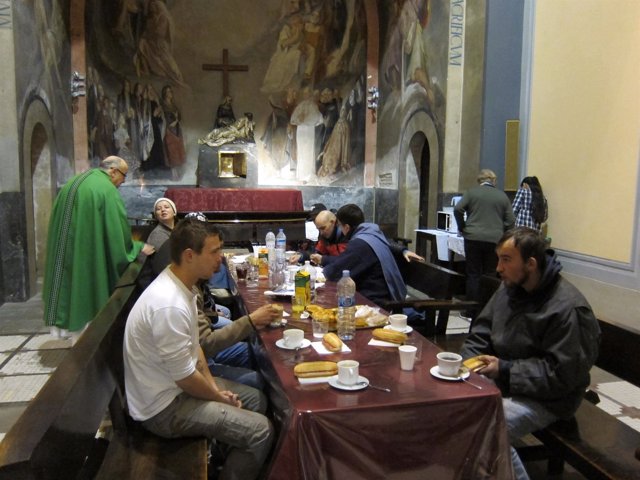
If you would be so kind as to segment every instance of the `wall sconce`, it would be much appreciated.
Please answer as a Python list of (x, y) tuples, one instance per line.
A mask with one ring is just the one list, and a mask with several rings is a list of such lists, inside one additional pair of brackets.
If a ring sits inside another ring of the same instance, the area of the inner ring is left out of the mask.
[(373, 86), (368, 88), (367, 104), (367, 108), (371, 110), (374, 123), (376, 119), (376, 113), (378, 108), (379, 98), (379, 90), (377, 86)]
[(85, 77), (75, 70), (72, 74), (71, 83), (71, 95), (74, 99), (78, 97), (86, 95), (85, 84)]

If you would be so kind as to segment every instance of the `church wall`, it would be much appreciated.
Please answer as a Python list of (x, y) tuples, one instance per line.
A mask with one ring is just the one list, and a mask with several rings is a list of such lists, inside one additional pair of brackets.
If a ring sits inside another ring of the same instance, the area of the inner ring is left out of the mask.
[[(509, 0), (487, 0), (486, 43), (482, 138), (480, 168), (489, 168), (495, 171), (498, 176), (498, 185), (504, 188), (505, 174), (505, 124), (508, 119), (520, 120), (520, 97), (523, 23), (523, 3)], [(516, 176), (520, 177), (521, 171)]]
[(523, 78), (523, 85), (530, 85), (524, 104), (523, 118), (528, 121), (528, 128), (523, 129), (527, 172), (539, 176), (549, 203), (549, 234), (564, 266), (564, 271), (581, 290), (592, 304), (597, 315), (605, 320), (637, 327), (640, 302), (640, 235), (638, 219), (640, 200), (638, 196), (640, 140), (638, 134), (640, 127), (640, 98), (637, 94), (640, 77), (640, 50), (630, 47), (639, 43), (640, 3), (621, 0), (602, 2), (590, 0), (581, 2), (537, 2), (525, 7), (525, 54), (529, 78)]
[[(435, 211), (450, 202), (450, 197), (474, 183), (480, 161), (482, 96), (484, 61), (484, 37), (485, 1), (467, 2), (460, 0), (408, 0), (404, 2), (387, 2), (380, 6), (381, 12), (380, 99), (377, 146), (376, 186), (383, 189), (398, 189), (397, 203), (399, 235), (413, 239), (415, 227), (435, 227)], [(408, 146), (417, 131), (421, 132), (428, 142), (429, 164), (421, 165), (421, 146)], [(452, 112), (454, 128), (450, 129), (448, 116), (450, 99), (465, 107)], [(430, 178), (429, 185), (420, 186), (416, 179), (424, 168), (429, 168)], [(449, 72), (455, 72), (458, 82), (450, 83)], [(428, 190), (421, 205), (420, 188)]]
[[(13, 122), (12, 131), (2, 130), (2, 160), (3, 174), (0, 183), (0, 208), (3, 228), (0, 234), (0, 254), (3, 265), (4, 299), (14, 301), (24, 300), (35, 293), (36, 242), (31, 238), (34, 212), (32, 203), (25, 198), (32, 181), (30, 169), (26, 167), (23, 148), (24, 138), (31, 138), (33, 131), (25, 131), (25, 118), (32, 101), (43, 101), (47, 106), (47, 114), (41, 123), (56, 124), (56, 149), (52, 153), (52, 160), (63, 173), (62, 182), (73, 172), (69, 166), (72, 155), (71, 100), (69, 93), (69, 52), (68, 27), (64, 20), (68, 17), (68, 5), (57, 0), (35, 0), (31, 2), (12, 2), (11, 19), (10, 24), (3, 24), (2, 35), (11, 35), (11, 41), (1, 43), (12, 58), (3, 60), (3, 101), (12, 102), (3, 108), (4, 123)], [(49, 178), (54, 187), (57, 179)]]

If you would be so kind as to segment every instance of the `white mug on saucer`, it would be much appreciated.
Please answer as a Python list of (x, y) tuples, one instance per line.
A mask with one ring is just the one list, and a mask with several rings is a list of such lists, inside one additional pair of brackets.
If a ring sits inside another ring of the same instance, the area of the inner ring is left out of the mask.
[(286, 347), (291, 348), (295, 348), (301, 345), (304, 339), (304, 331), (300, 329), (288, 329), (283, 332), (283, 340)]
[(338, 382), (344, 385), (350, 386), (355, 384), (358, 380), (359, 376), (359, 362), (352, 360), (345, 360), (337, 363), (338, 369)]
[(390, 325), (393, 330), (404, 332), (407, 327), (407, 315), (401, 314), (390, 314), (389, 319)]
[(441, 352), (437, 354), (438, 370), (441, 375), (453, 377), (457, 376), (462, 362), (462, 358), (459, 354), (452, 352)]

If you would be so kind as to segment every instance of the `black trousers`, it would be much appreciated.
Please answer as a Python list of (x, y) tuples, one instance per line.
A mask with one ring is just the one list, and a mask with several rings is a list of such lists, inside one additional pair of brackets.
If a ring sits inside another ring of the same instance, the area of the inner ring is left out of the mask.
[[(466, 296), (467, 300), (476, 301), (480, 301), (480, 283), (482, 275), (488, 274), (495, 275), (497, 266), (496, 244), (492, 242), (477, 241), (465, 239), (464, 243), (466, 266)], [(474, 317), (478, 312), (467, 312), (468, 316)]]

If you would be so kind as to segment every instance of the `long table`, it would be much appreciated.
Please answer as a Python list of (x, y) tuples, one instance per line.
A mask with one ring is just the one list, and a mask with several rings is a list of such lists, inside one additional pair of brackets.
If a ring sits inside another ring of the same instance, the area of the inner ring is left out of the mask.
[[(499, 390), (485, 378), (472, 373), (470, 380), (481, 386), (481, 391), (466, 383), (438, 380), (428, 373), (436, 363), (437, 347), (416, 332), (409, 334), (422, 342), (422, 360), (417, 363), (413, 371), (401, 371), (396, 348), (370, 346), (371, 329), (358, 330), (354, 340), (347, 342), (351, 353), (320, 355), (311, 347), (295, 352), (278, 348), (274, 343), (282, 337), (282, 328), (260, 330), (253, 345), (258, 363), (269, 384), (269, 394), (279, 435), (268, 473), (268, 479), (353, 479), (492, 478), (503, 480), (512, 478), (509, 447)], [(327, 360), (338, 361), (342, 359), (354, 359), (360, 362), (360, 373), (373, 384), (390, 388), (391, 393), (371, 389), (349, 392), (334, 389), (326, 383), (301, 385), (292, 370), (298, 361)], [(267, 302), (279, 300), (264, 296), (266, 281), (255, 287), (239, 284), (239, 291), (249, 312)], [(317, 294), (316, 303), (325, 306), (336, 306), (336, 284), (327, 283)], [(312, 338), (310, 321), (288, 317), (287, 328), (293, 327), (305, 329), (305, 338)], [(372, 305), (367, 299), (356, 293), (356, 303)], [(291, 312), (290, 303), (284, 300), (285, 311)]]

